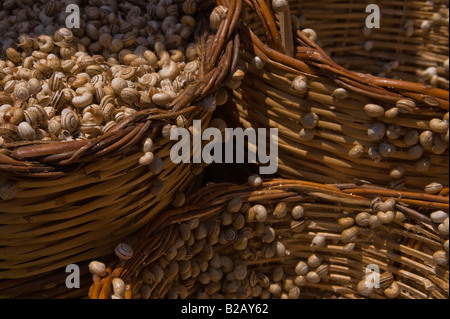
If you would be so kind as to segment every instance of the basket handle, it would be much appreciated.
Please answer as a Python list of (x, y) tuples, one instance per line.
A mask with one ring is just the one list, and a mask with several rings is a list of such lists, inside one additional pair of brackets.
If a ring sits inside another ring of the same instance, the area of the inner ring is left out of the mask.
[(280, 27), (279, 21), (275, 22), (275, 15), (266, 11), (274, 11), (262, 0), (251, 0), (251, 5), (246, 2), (256, 13), (264, 27), (267, 43), (265, 45), (248, 26), (241, 29), (241, 37), (246, 37), (252, 44), (253, 52), (266, 62), (291, 73), (304, 75), (310, 78), (323, 73), (340, 85), (351, 90), (390, 104), (395, 104), (398, 100), (406, 98), (418, 102), (416, 111), (437, 107), (449, 111), (449, 91), (437, 88), (432, 88), (423, 84), (406, 81), (378, 77), (373, 75), (354, 72), (346, 69), (334, 62), (321, 47), (306, 37), (301, 30), (294, 30), (297, 45), (295, 57), (286, 55), (275, 40), (280, 38), (278, 31), (271, 26), (276, 25)]

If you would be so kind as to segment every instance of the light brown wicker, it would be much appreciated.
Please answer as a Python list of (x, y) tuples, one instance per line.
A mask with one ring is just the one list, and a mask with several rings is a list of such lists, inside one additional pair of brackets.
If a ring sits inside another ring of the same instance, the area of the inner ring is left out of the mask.
[[(428, 195), (418, 192), (396, 191), (384, 188), (346, 184), (328, 185), (296, 180), (274, 179), (267, 180), (258, 188), (227, 183), (210, 184), (188, 197), (185, 207), (167, 211), (143, 230), (126, 241), (134, 249), (134, 256), (124, 264), (118, 264), (118, 260), (110, 264), (109, 275), (96, 280), (90, 289), (90, 298), (109, 298), (113, 292), (109, 282), (117, 276), (129, 285), (127, 298), (334, 298), (401, 298), (405, 299), (448, 298), (448, 254), (442, 246), (448, 245), (448, 233), (443, 232), (436, 216), (448, 214), (448, 196)], [(370, 286), (368, 269), (379, 271), (379, 287)], [(266, 217), (259, 215), (262, 208), (267, 213)]]
[[(0, 277), (2, 287), (6, 279), (18, 279), (17, 283), (23, 282), (22, 278), (29, 278), (62, 269), (69, 264), (82, 262), (105, 254), (119, 242), (155, 218), (165, 207), (170, 206), (176, 193), (182, 192), (195, 185), (196, 177), (201, 170), (193, 164), (174, 165), (169, 156), (170, 148), (174, 142), (160, 135), (162, 126), (175, 123), (177, 116), (184, 115), (188, 124), (194, 119), (201, 119), (204, 129), (209, 123), (211, 112), (200, 107), (204, 98), (214, 94), (236, 62), (239, 38), (233, 34), (242, 2), (233, 0), (216, 34), (209, 31), (209, 19), (200, 14), (197, 22), (196, 39), (200, 52), (201, 71), (195, 80), (166, 108), (151, 108), (142, 110), (124, 119), (110, 131), (94, 139), (69, 142), (44, 142), (37, 141), (5, 143), (0, 150), (0, 174), (2, 197), (0, 204)], [(148, 136), (154, 141), (154, 155), (164, 162), (162, 171), (157, 172), (149, 166), (141, 165), (137, 162), (142, 155), (142, 144)], [(208, 1), (203, 1), (198, 5), (205, 10), (212, 10), (213, 4)], [(152, 186), (155, 182), (163, 185), (157, 192), (152, 192)], [(5, 282), (6, 287), (14, 287), (13, 282)], [(138, 5), (146, 6), (142, 1), (132, 1)], [(182, 6), (183, 2), (177, 2), (177, 6)]]

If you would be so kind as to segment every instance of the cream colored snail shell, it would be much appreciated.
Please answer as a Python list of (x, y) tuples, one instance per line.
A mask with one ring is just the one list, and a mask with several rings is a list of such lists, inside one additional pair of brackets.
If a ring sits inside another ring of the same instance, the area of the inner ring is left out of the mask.
[(301, 94), (305, 94), (307, 92), (308, 88), (307, 84), (307, 80), (305, 76), (299, 76), (295, 77), (291, 85), (292, 88), (297, 92)]
[(426, 185), (424, 189), (425, 193), (431, 194), (435, 194), (439, 193), (443, 188), (443, 185), (437, 182), (433, 182), (427, 185)]
[(152, 100), (156, 105), (161, 106), (167, 105), (172, 99), (170, 95), (166, 93), (157, 93), (152, 96)]
[(93, 96), (91, 93), (85, 92), (84, 94), (80, 96), (76, 96), (72, 99), (72, 103), (74, 107), (81, 108), (85, 107), (91, 104), (93, 100)]
[(18, 131), (19, 137), (23, 140), (35, 140), (36, 138), (36, 132), (35, 130), (29, 123), (25, 122), (21, 122), (18, 126)]
[(324, 247), (325, 247), (326, 239), (327, 238), (323, 235), (317, 234), (313, 239), (310, 246), (311, 246), (313, 250), (320, 249)]
[(342, 88), (338, 88), (333, 91), (332, 96), (337, 99), (340, 100), (346, 99), (348, 96), (348, 91)]
[(442, 223), (445, 219), (449, 217), (448, 214), (441, 210), (439, 210), (430, 214), (430, 216), (431, 220), (435, 223)]
[(437, 265), (445, 266), (448, 262), (448, 255), (445, 251), (441, 250), (438, 251), (437, 251), (433, 254), (433, 258)]
[(385, 111), (383, 107), (379, 105), (375, 104), (366, 104), (364, 107), (365, 112), (371, 117), (378, 117), (383, 116)]
[(342, 231), (341, 236), (341, 241), (344, 243), (349, 243), (355, 241), (357, 237), (359, 232), (359, 228), (357, 226), (353, 226)]
[(79, 127), (79, 120), (77, 116), (72, 110), (68, 109), (64, 109), (61, 114), (61, 127), (65, 130), (69, 132), (73, 132), (77, 130)]
[(154, 156), (152, 152), (146, 152), (144, 155), (139, 158), (139, 164), (142, 165), (150, 165), (154, 158)]
[(106, 270), (106, 266), (104, 263), (97, 261), (92, 261), (89, 265), (88, 267), (91, 274), (101, 277), (105, 276), (107, 274)]
[(338, 219), (338, 224), (345, 228), (352, 227), (355, 221), (353, 217), (343, 217)]
[(437, 133), (446, 133), (449, 128), (449, 124), (448, 121), (445, 121), (437, 118), (433, 118), (435, 119), (430, 120), (429, 125), (432, 130)]
[(120, 278), (117, 277), (113, 279), (111, 283), (112, 285), (114, 294), (119, 296), (124, 297), (125, 295), (125, 285), (124, 281)]
[(294, 207), (291, 212), (293, 218), (296, 219), (300, 219), (304, 214), (304, 208), (300, 205), (298, 205)]

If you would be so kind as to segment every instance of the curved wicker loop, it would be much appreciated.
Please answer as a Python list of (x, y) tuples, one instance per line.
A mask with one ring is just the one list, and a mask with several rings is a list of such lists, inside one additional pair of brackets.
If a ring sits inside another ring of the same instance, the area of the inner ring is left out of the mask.
[[(240, 68), (246, 73), (243, 84), (232, 92), (232, 100), (235, 110), (223, 115), (228, 121), (239, 121), (245, 128), (270, 127), (279, 128), (279, 176), (328, 183), (372, 183), (393, 188), (422, 190), (433, 181), (448, 186), (448, 91), (420, 83), (379, 77), (375, 75), (348, 70), (334, 61), (319, 44), (310, 39), (306, 33), (292, 26), (294, 50), (292, 58), (280, 47), (278, 14), (273, 13), (270, 4), (250, 0), (245, 2), (243, 13), (244, 20), (239, 29), (242, 45)], [(308, 128), (303, 121), (304, 115), (316, 117), (315, 122)], [(300, 78), (306, 86), (301, 90), (294, 88), (294, 82)], [(371, 107), (377, 108), (382, 113), (370, 114)], [(443, 123), (442, 131), (435, 127), (433, 123)]]
[[(205, 226), (209, 234), (204, 244), (212, 246), (215, 255), (226, 256), (232, 259), (235, 265), (245, 263), (247, 271), (245, 278), (239, 279), (240, 286), (245, 287), (251, 282), (253, 273), (270, 277), (275, 268), (283, 268), (286, 279), (297, 279), (302, 282), (300, 298), (328, 298), (334, 296), (352, 298), (393, 298), (387, 289), (394, 282), (402, 288), (395, 298), (448, 298), (448, 287), (445, 283), (448, 273), (448, 255), (446, 264), (435, 265), (432, 255), (441, 248), (448, 235), (440, 234), (430, 217), (430, 213), (437, 210), (448, 212), (448, 196), (396, 191), (387, 189), (346, 184), (338, 185), (328, 185), (296, 180), (275, 179), (266, 181), (256, 189), (248, 186), (223, 183), (209, 185), (190, 195), (184, 207), (168, 211), (127, 241), (138, 254), (123, 265), (111, 264), (111, 269), (124, 266), (117, 275), (130, 285), (131, 298), (144, 298), (142, 286), (147, 285), (151, 293), (146, 298), (163, 298), (173, 296), (173, 290), (180, 291), (184, 284), (189, 285), (189, 293), (183, 297), (195, 298), (208, 289), (200, 277), (190, 277), (181, 271), (177, 274), (168, 274), (155, 281), (149, 280), (158, 274), (151, 271), (164, 264), (163, 272), (169, 272), (167, 264), (178, 263), (179, 267), (187, 263), (202, 263), (202, 251), (196, 254), (196, 244), (205, 240), (188, 240), (181, 224), (192, 225), (197, 218), (200, 226)], [(236, 224), (221, 222), (228, 213), (229, 203), (239, 197), (243, 204), (240, 211), (231, 213), (232, 216), (243, 215), (246, 221), (245, 225), (235, 231), (251, 230), (246, 250), (234, 249), (234, 241), (223, 243), (219, 238)], [(370, 264), (379, 265), (382, 278), (387, 277), (381, 288), (367, 294), (357, 286), (365, 277), (365, 267)], [(289, 253), (282, 255), (262, 255), (269, 245), (260, 239), (262, 226), (269, 226), (274, 229), (276, 242), (281, 242)], [(384, 218), (383, 212), (376, 207), (376, 203), (393, 201), (397, 218), (390, 221), (365, 223), (360, 216)], [(310, 271), (328, 270), (321, 277), (320, 283), (310, 279), (305, 280), (306, 272), (300, 276), (294, 269), (299, 261), (308, 262)], [(111, 290), (99, 280), (91, 285), (89, 298), (110, 298)], [(268, 211), (267, 219), (260, 222), (251, 219), (251, 206), (263, 205)], [(193, 252), (183, 257), (173, 257), (173, 246)], [(227, 285), (232, 279), (225, 279), (225, 272), (218, 292), (227, 297)], [(281, 202), (287, 206), (287, 216), (276, 216), (275, 209)], [(325, 238), (325, 244), (314, 248), (310, 243), (318, 236)], [(302, 217), (292, 217), (290, 212), (301, 206), (304, 211)], [(310, 258), (314, 254), (320, 257), (323, 266), (314, 265)], [(199, 236), (196, 226), (191, 226), (191, 236)], [(218, 222), (220, 232), (212, 231)], [(105, 289), (109, 289), (109, 294), (98, 294)], [(271, 297), (279, 298), (280, 294), (272, 292)], [(347, 238), (350, 232), (356, 232), (352, 238)], [(201, 270), (207, 274), (211, 270)], [(245, 294), (241, 298), (251, 297)]]
[[(221, 22), (219, 29), (216, 33), (210, 35), (209, 20), (203, 16), (199, 21), (195, 41), (201, 52), (199, 56), (201, 68), (199, 76), (172, 102), (169, 109), (155, 107), (139, 111), (125, 118), (105, 134), (93, 139), (68, 142), (51, 142), (33, 141), (6, 143), (0, 150), (0, 176), (2, 196), (0, 203), (0, 279), (21, 279), (44, 274), (72, 263), (82, 262), (100, 255), (157, 216), (165, 207), (170, 206), (177, 191), (183, 192), (194, 186), (202, 169), (201, 165), (187, 164), (176, 165), (170, 159), (170, 149), (173, 143), (162, 136), (162, 126), (175, 123), (177, 117), (183, 115), (188, 123), (192, 123), (193, 119), (200, 119), (204, 130), (209, 124), (212, 113), (199, 107), (205, 97), (215, 94), (235, 66), (240, 42), (235, 28), (241, 9), (241, 0), (230, 0), (228, 14)], [(142, 143), (150, 136), (154, 144), (152, 151), (163, 169), (139, 164), (139, 160), (142, 155)], [(199, 1), (199, 6), (204, 10), (211, 10), (214, 5), (211, 1)], [(145, 6), (145, 1), (135, 0), (135, 4)], [(12, 196), (5, 195), (8, 190)]]

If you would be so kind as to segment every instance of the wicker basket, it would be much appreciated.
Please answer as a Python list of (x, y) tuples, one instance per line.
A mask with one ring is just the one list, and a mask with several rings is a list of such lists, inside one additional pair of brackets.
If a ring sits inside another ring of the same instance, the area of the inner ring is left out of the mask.
[[(365, 12), (369, 2), (363, 1), (305, 1), (292, 3), (292, 12), (300, 14), (298, 23), (301, 28), (311, 28), (316, 31), (319, 39), (318, 43), (333, 59), (337, 63), (350, 70), (382, 76), (429, 84), (448, 90), (449, 86), (448, 77), (448, 68), (445, 64), (449, 57), (448, 37), (449, 33), (449, 16), (448, 1), (436, 1), (432, 2), (422, 1), (415, 2), (407, 1), (394, 2), (390, 1), (376, 1), (380, 11), (380, 28), (368, 29), (365, 24), (366, 18), (371, 12)], [(433, 74), (426, 72), (427, 68)]]
[[(443, 37), (446, 33), (444, 26), (432, 28), (430, 35), (435, 45), (424, 46), (421, 51), (402, 44), (403, 37), (392, 37), (393, 43), (389, 45), (373, 40), (375, 50), (363, 53), (353, 47), (359, 42), (362, 46), (366, 40), (362, 30), (367, 14), (363, 10), (366, 1), (353, 1), (351, 5), (333, 1), (315, 1), (313, 5), (307, 1), (291, 5), (291, 13), (297, 15), (301, 12), (311, 26), (321, 26), (317, 31), (317, 36), (328, 49), (338, 63), (328, 56), (321, 46), (311, 40), (315, 35), (313, 31), (293, 28), (294, 42), (286, 35), (278, 33), (279, 22), (274, 17), (272, 7), (264, 1), (247, 1), (243, 12), (245, 19), (240, 30), (242, 45), (240, 69), (246, 73), (241, 86), (233, 91), (231, 100), (236, 106), (227, 108), (225, 116), (227, 121), (238, 120), (244, 128), (274, 127), (279, 129), (279, 166), (278, 173), (281, 177), (302, 179), (323, 183), (372, 183), (389, 187), (423, 191), (425, 186), (433, 182), (448, 185), (449, 173), (448, 132), (448, 91), (419, 83), (420, 77), (414, 82), (408, 82), (415, 73), (404, 76), (411, 69), (410, 64), (421, 67), (434, 50), (440, 53), (426, 65), (440, 63), (448, 52), (448, 39)], [(384, 2), (378, 5), (384, 10), (381, 28), (373, 31), (371, 36), (377, 39), (377, 34), (393, 32), (387, 24), (389, 13), (401, 14), (389, 9), (397, 6), (409, 8), (404, 18), (417, 17), (414, 26), (433, 13), (421, 16), (420, 4), (403, 1), (389, 5)], [(370, 74), (384, 59), (394, 59), (393, 53), (398, 53), (399, 72), (391, 75), (404, 79), (383, 78)], [(317, 12), (321, 10), (334, 10), (335, 14), (322, 14), (319, 19)], [(289, 42), (296, 48), (283, 55), (284, 47), (290, 48)], [(408, 52), (419, 54), (420, 58), (406, 57)], [(438, 68), (443, 77), (448, 78), (448, 73)], [(409, 40), (418, 43), (420, 35)], [(435, 5), (435, 12), (445, 7)], [(387, 36), (379, 35), (388, 42)], [(354, 52), (346, 56), (348, 50)], [(367, 61), (359, 65), (360, 60)]]
[(443, 218), (448, 218), (448, 196), (431, 195), (415, 192), (394, 191), (389, 189), (346, 184), (329, 185), (297, 180), (274, 179), (265, 181), (259, 188), (228, 183), (211, 184), (189, 196), (184, 207), (168, 211), (138, 233), (126, 241), (134, 250), (133, 258), (121, 264), (117, 257), (109, 266), (108, 275), (95, 280), (89, 291), (90, 298), (110, 298), (113, 293), (111, 280), (119, 276), (127, 285), (126, 298), (350, 298), (402, 298), (407, 299), (448, 298), (448, 232), (443, 229)]
[[(211, 112), (199, 106), (205, 97), (215, 94), (232, 67), (235, 67), (239, 40), (233, 33), (241, 7), (240, 1), (231, 0), (228, 12), (215, 35), (209, 29), (209, 20), (198, 14), (196, 41), (204, 49), (200, 55), (201, 71), (197, 78), (172, 103), (169, 110), (157, 108), (145, 109), (123, 120), (110, 131), (95, 139), (71, 142), (42, 143), (38, 141), (4, 144), (0, 152), (0, 174), (3, 199), (0, 203), (0, 275), (3, 297), (12, 296), (7, 291), (12, 291), (21, 285), (23, 295), (57, 284), (49, 273), (56, 270), (62, 273), (68, 264), (79, 263), (107, 254), (119, 242), (155, 218), (165, 208), (171, 205), (177, 192), (183, 192), (194, 185), (199, 171), (191, 164), (175, 165), (170, 159), (169, 154), (172, 141), (161, 136), (161, 129), (164, 125), (173, 124), (179, 115), (184, 115), (188, 125), (195, 119), (201, 119), (203, 128), (209, 124)], [(154, 143), (154, 156), (162, 159), (164, 164), (162, 171), (156, 172), (149, 166), (141, 165), (137, 162), (142, 155), (142, 142), (150, 136)], [(200, 12), (213, 9), (214, 4), (209, 1), (199, 1)], [(162, 181), (162, 189), (152, 192), (152, 186), (155, 182)], [(28, 281), (36, 281), (39, 285), (23, 286)], [(145, 5), (142, 1), (131, 1), (139, 5)]]

